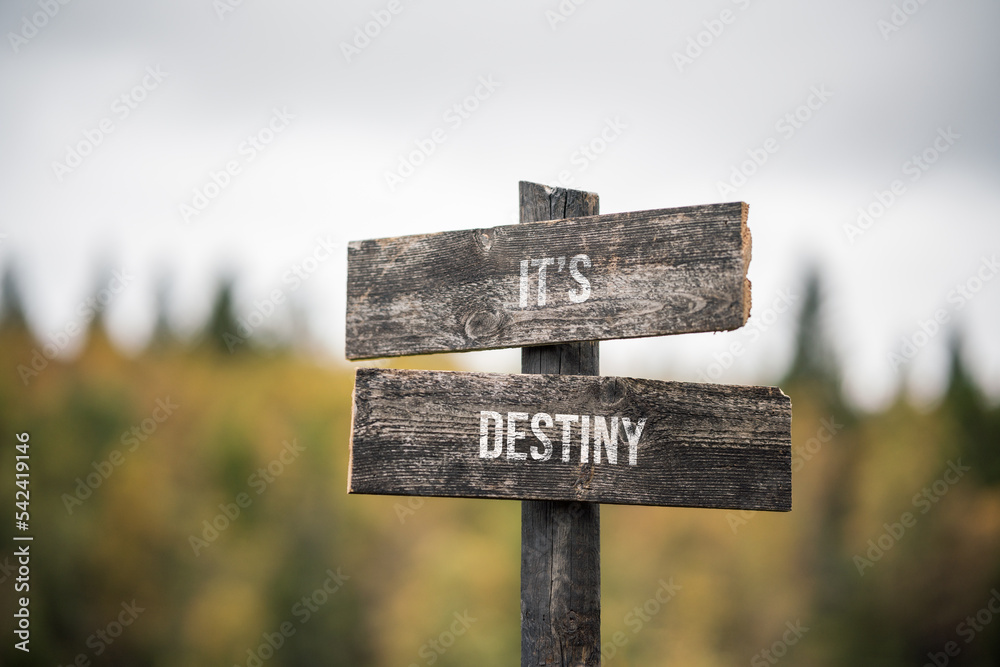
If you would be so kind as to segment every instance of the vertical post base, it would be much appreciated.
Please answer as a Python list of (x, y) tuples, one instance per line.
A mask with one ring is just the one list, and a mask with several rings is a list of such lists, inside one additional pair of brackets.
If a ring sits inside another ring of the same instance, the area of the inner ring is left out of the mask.
[(521, 667), (600, 667), (600, 525), (598, 504), (558, 501), (523, 501), (522, 508), (521, 592), (521, 622), (522, 626)]

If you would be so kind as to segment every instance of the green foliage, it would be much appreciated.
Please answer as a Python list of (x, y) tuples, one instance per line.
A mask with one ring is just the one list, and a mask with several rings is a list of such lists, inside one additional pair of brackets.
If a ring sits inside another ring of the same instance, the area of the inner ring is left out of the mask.
[[(26, 386), (15, 370), (37, 344), (11, 314), (0, 333), (0, 433), (31, 433), (32, 653), (15, 651), (8, 621), (0, 626), (0, 665), (69, 665), (81, 653), (95, 665), (224, 666), (373, 665), (511, 665), (519, 660), (519, 505), (512, 502), (346, 495), (352, 371), (347, 365), (324, 369), (295, 355), (229, 354), (219, 334), (234, 330), (231, 284), (217, 298), (205, 344), (166, 345), (132, 359), (122, 356), (96, 331), (78, 359), (53, 362)], [(794, 361), (782, 386), (793, 398), (793, 511), (785, 514), (608, 506), (602, 508), (602, 586), (605, 665), (771, 665), (763, 650), (787, 665), (920, 665), (953, 640), (961, 652), (949, 665), (997, 664), (1000, 622), (986, 624), (968, 640), (962, 624), (982, 610), (1000, 584), (1000, 419), (969, 377), (958, 345), (954, 345), (950, 387), (938, 407), (918, 409), (901, 400), (880, 414), (856, 414), (841, 400), (836, 365), (823, 338), (821, 284), (814, 278), (806, 291)], [(144, 611), (108, 645), (97, 639), (133, 600)], [(0, 522), (0, 566), (11, 559), (13, 526)], [(682, 587), (668, 604), (647, 606), (668, 580)], [(809, 628), (799, 642), (781, 646), (788, 622)], [(405, 361), (439, 369), (452, 366), (452, 356)], [(0, 497), (13, 497), (13, 478), (4, 465)], [(0, 618), (11, 619), (13, 596), (0, 596)], [(953, 465), (971, 468), (956, 478)]]
[(0, 281), (0, 328), (27, 331), (27, 324), (22, 297), (20, 290), (16, 272), (8, 262)]
[(221, 352), (229, 353), (246, 352), (248, 348), (243, 344), (238, 332), (238, 326), (234, 303), (234, 286), (232, 280), (223, 281), (217, 293), (204, 334), (209, 345)]
[(944, 401), (944, 409), (950, 414), (955, 434), (955, 450), (965, 456), (972, 464), (976, 475), (984, 484), (996, 486), (1000, 483), (1000, 435), (1000, 406), (990, 409), (984, 396), (967, 371), (960, 344), (956, 338), (950, 346), (950, 380)]

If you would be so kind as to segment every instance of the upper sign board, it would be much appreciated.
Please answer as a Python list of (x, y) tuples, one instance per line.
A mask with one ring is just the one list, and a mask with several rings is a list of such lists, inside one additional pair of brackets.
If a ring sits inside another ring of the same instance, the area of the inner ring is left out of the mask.
[(346, 355), (350, 360), (452, 351), (462, 351), (736, 329), (746, 323), (750, 308), (750, 285), (746, 277), (751, 247), (746, 203), (731, 203), (593, 216), (487, 228), (351, 242), (348, 249)]

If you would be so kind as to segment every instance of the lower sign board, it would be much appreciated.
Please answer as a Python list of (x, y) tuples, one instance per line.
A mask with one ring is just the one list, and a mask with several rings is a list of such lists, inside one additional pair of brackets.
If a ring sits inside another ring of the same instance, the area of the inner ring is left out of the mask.
[(603, 503), (786, 511), (791, 509), (791, 403), (778, 388), (684, 383), (598, 376), (520, 375), (364, 368), (356, 372), (348, 492), (374, 494), (577, 501)]

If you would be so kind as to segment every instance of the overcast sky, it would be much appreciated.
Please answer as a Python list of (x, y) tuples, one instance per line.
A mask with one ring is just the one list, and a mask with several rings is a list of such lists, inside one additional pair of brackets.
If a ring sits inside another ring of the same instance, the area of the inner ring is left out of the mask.
[[(32, 326), (43, 339), (66, 329), (98, 279), (98, 267), (123, 270), (126, 283), (107, 308), (114, 337), (129, 349), (140, 349), (153, 324), (155, 281), (169, 279), (171, 316), (187, 332), (204, 320), (218, 276), (234, 272), (244, 313), (277, 288), (302, 307), (327, 359), (343, 359), (344, 242), (354, 239), (516, 223), (518, 180), (566, 185), (599, 193), (602, 213), (740, 200), (750, 205), (755, 337), (749, 331), (602, 343), (602, 373), (732, 382), (773, 381), (788, 363), (795, 312), (767, 312), (787, 298), (801, 305), (803, 270), (814, 262), (826, 280), (828, 322), (853, 400), (872, 409), (884, 403), (902, 381), (926, 401), (940, 392), (949, 334), (962, 329), (978, 379), (1000, 399), (1000, 276), (991, 259), (1000, 255), (1000, 4), (987, 0), (811, 3), (765, 0), (676, 3), (587, 1), (503, 2), (182, 0), (159, 4), (106, 0), (6, 0), (0, 7), (0, 82), (0, 264), (15, 262), (23, 278)], [(297, 284), (284, 278), (317, 250), (318, 239), (342, 249)], [(464, 355), (477, 370), (516, 370), (516, 350)], [(714, 358), (737, 341), (745, 352), (713, 369)], [(934, 335), (920, 336), (920, 325), (936, 316), (947, 320)], [(907, 337), (915, 346), (902, 364), (890, 362)]]

